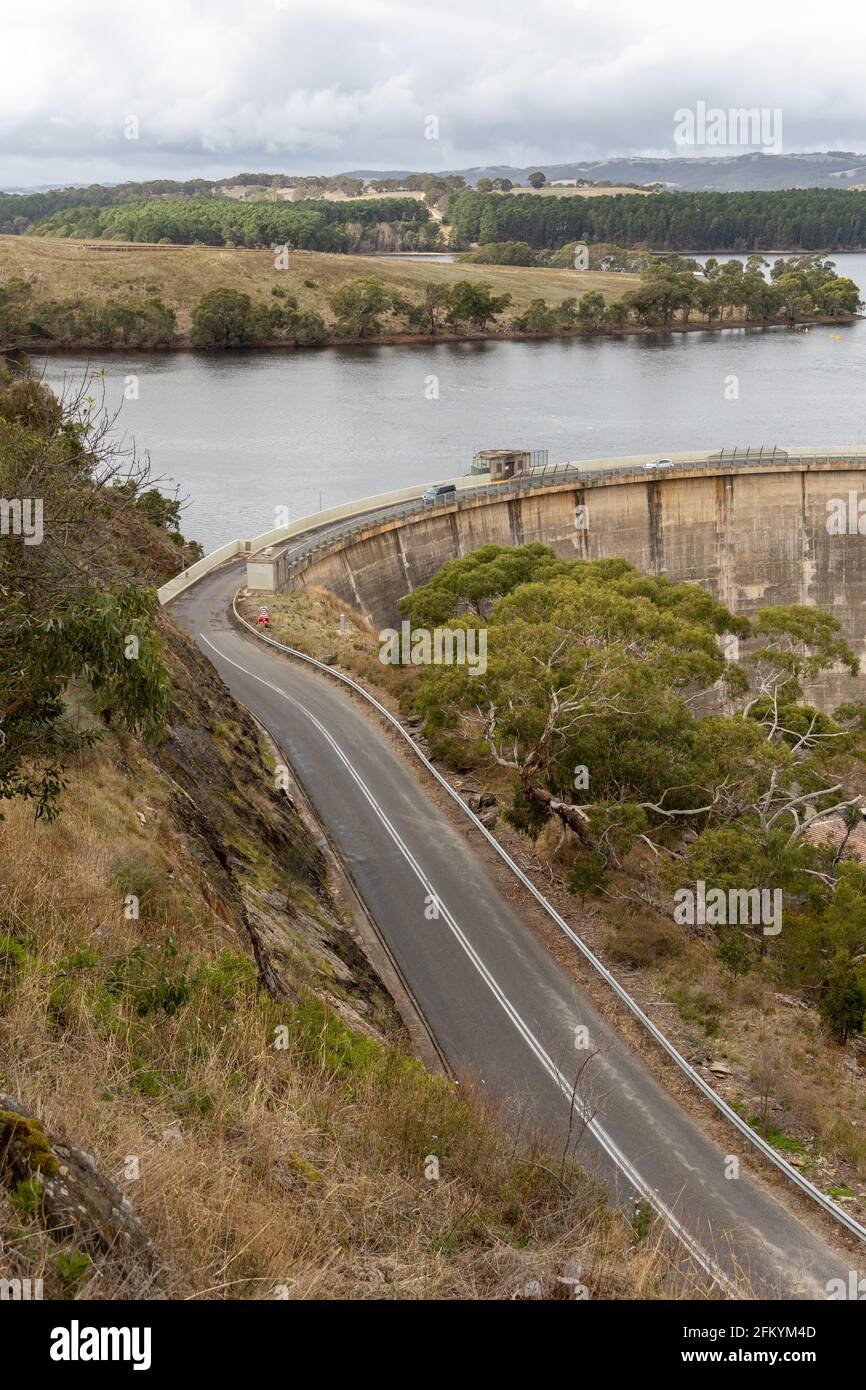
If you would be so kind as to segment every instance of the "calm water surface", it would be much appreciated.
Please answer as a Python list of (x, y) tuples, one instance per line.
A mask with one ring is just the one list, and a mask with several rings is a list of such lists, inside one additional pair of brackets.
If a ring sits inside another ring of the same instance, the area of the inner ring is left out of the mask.
[[(122, 407), (117, 428), (151, 457), (153, 472), (174, 483), (189, 500), (182, 528), (210, 549), (235, 536), (249, 536), (273, 527), (276, 507), (288, 507), (292, 518), (373, 493), (465, 472), (475, 450), (487, 447), (547, 448), (551, 461), (609, 455), (767, 444), (866, 444), (866, 320), (837, 328), (732, 330), (584, 341), (500, 342), (219, 354), (57, 355), (42, 363), (45, 379), (57, 389), (80, 381), (86, 372), (103, 371), (102, 386), (108, 408)], [(850, 275), (866, 292), (866, 255), (837, 256), (839, 272)], [(124, 400), (125, 379), (138, 377), (139, 400)], [(726, 399), (726, 381), (738, 378), (739, 398)]]

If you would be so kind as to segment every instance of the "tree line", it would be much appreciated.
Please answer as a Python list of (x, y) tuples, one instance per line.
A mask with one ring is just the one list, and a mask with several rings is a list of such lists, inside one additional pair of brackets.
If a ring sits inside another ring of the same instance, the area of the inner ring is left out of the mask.
[[(410, 186), (425, 195), (422, 200), (384, 199), (393, 205), (372, 219), (383, 223), (406, 222), (413, 228), (429, 220), (429, 204), (442, 204), (458, 250), (474, 243), (525, 242), (532, 250), (557, 250), (570, 241), (616, 243), (624, 247), (663, 250), (857, 250), (866, 245), (866, 192), (834, 189), (802, 189), (721, 193), (703, 192), (660, 192), (595, 197), (538, 197), (509, 190), (510, 180), (479, 181), (479, 188), (468, 189), (461, 176), (428, 175), (378, 181), (373, 187), (385, 194)], [(97, 237), (114, 235), (132, 240), (203, 241), (208, 244), (269, 245), (273, 240), (304, 245), (291, 239), (296, 224), (308, 235), (312, 225), (305, 216), (298, 225), (293, 216), (301, 209), (314, 213), (313, 224), (333, 230), (350, 222), (366, 226), (378, 200), (353, 200), (364, 184), (359, 179), (241, 173), (227, 180), (160, 180), (20, 195), (0, 194), (0, 232), (15, 234), (38, 230), (48, 235)], [(267, 190), (299, 186), (306, 199), (300, 203), (241, 202), (221, 195), (229, 183)], [(336, 246), (328, 236), (308, 249), (352, 251), (351, 241)], [(346, 193), (351, 201), (336, 203), (312, 196), (332, 189)], [(272, 209), (276, 221), (248, 219), (249, 210)], [(437, 244), (435, 222), (428, 226), (425, 247)], [(111, 216), (125, 207), (127, 215)]]
[(84, 239), (262, 248), (281, 244), (293, 248), (342, 253), (405, 249), (435, 249), (440, 243), (440, 230), (425, 204), (417, 199), (387, 197), (358, 201), (246, 202), (228, 198), (155, 199), (106, 207), (83, 205), (64, 207), (31, 226), (34, 234)]
[(467, 249), (472, 243), (525, 242), (533, 249), (557, 249), (569, 241), (602, 242), (660, 250), (751, 251), (770, 248), (797, 250), (857, 250), (866, 246), (866, 192), (831, 189), (794, 189), (781, 191), (655, 193), (648, 195), (619, 195), (590, 198), (481, 193), (474, 190), (456, 191), (447, 198), (446, 219), (452, 226), (452, 244)]
[[(72, 187), (22, 194), (0, 193), (0, 234), (24, 234), (56, 214), (78, 208), (102, 208), (161, 199), (221, 198), (228, 187), (241, 186), (266, 196), (269, 192), (293, 188), (304, 198), (312, 199), (330, 192), (342, 193), (349, 198), (358, 197), (367, 186), (365, 180), (349, 176), (293, 175), (243, 172), (218, 180), (199, 178), (180, 180), (163, 178), (139, 182), (128, 181), (115, 185), (96, 184), (84, 187)], [(410, 189), (426, 193), (428, 203), (466, 186), (461, 176), (414, 175), (404, 179), (389, 179), (372, 182), (372, 189), (384, 193)]]
[(812, 315), (833, 317), (855, 313), (861, 305), (859, 287), (848, 277), (838, 276), (833, 263), (816, 254), (777, 259), (772, 266), (760, 255), (751, 255), (746, 262), (732, 261), (721, 264), (711, 256), (702, 269), (692, 258), (675, 257), (655, 260), (642, 272), (639, 287), (624, 296), (623, 303), (628, 313), (642, 324), (668, 326), (676, 319), (686, 323), (694, 310), (710, 322), (737, 317), (763, 323), (779, 318), (791, 325)]
[[(600, 291), (588, 291), (579, 300), (572, 296), (552, 306), (541, 297), (533, 299), (525, 312), (512, 318), (510, 326), (515, 330), (545, 333), (574, 329), (620, 328), (632, 323), (653, 327), (670, 327), (674, 322), (687, 323), (694, 312), (710, 324), (727, 318), (763, 323), (780, 320), (792, 325), (811, 316), (830, 318), (855, 314), (862, 305), (859, 288), (849, 277), (839, 276), (833, 262), (816, 254), (779, 258), (771, 265), (762, 255), (750, 255), (745, 262), (731, 261), (721, 264), (711, 256), (703, 267), (693, 258), (678, 256), (656, 257), (644, 254), (630, 266), (627, 258), (638, 255), (608, 246), (600, 263), (609, 267), (619, 259), (623, 269), (642, 265), (639, 286), (607, 305)], [(497, 243), (480, 251), (466, 259), (505, 265), (526, 265), (527, 243)], [(559, 264), (572, 264), (573, 243), (566, 260)]]
[(169, 347), (175, 343), (177, 322), (175, 311), (154, 293), (141, 296), (134, 293), (110, 296), (101, 301), (79, 296), (56, 300), (38, 298), (33, 282), (20, 277), (12, 277), (0, 285), (0, 348), (12, 349), (33, 342), (79, 343), (98, 346)]
[(587, 245), (574, 240), (555, 250), (548, 249), (534, 250), (527, 242), (519, 241), (482, 243), (476, 250), (462, 254), (459, 260), (466, 263), (512, 265), (574, 269), (578, 251), (585, 256), (585, 268), (599, 271), (638, 273), (647, 268), (656, 257), (654, 252), (621, 247), (615, 244), (602, 242)]
[(296, 297), (275, 286), (272, 303), (254, 303), (248, 295), (224, 288), (205, 294), (192, 313), (192, 342), (201, 347), (241, 346), (271, 338), (299, 343), (323, 342), (330, 338), (374, 339), (387, 330), (386, 315), (392, 324), (409, 332), (434, 336), (441, 331), (483, 330), (510, 305), (510, 295), (494, 295), (489, 285), (458, 281), (455, 285), (426, 284), (419, 300), (408, 300), (401, 292), (390, 289), (373, 275), (349, 280), (331, 294), (329, 304), (333, 317), (329, 326), (318, 313), (301, 308)]
[[(429, 336), (497, 330), (544, 335), (615, 330), (634, 325), (668, 328), (698, 312), (707, 323), (737, 318), (759, 323), (783, 321), (790, 324), (812, 317), (849, 316), (860, 307), (859, 288), (849, 278), (837, 276), (833, 263), (815, 255), (778, 259), (766, 279), (767, 262), (755, 256), (721, 265), (711, 257), (700, 272), (696, 262), (680, 256), (653, 260), (642, 273), (639, 286), (610, 304), (594, 289), (551, 305), (541, 296), (505, 319), (513, 301), (509, 293), (498, 294), (484, 281), (427, 282), (415, 298), (389, 287), (375, 276), (354, 277), (341, 285), (329, 297), (330, 322), (279, 284), (272, 287), (269, 300), (256, 300), (246, 293), (219, 286), (203, 295), (191, 309), (191, 342), (201, 348), (232, 348), (279, 342), (298, 346), (345, 338), (373, 339), (387, 332)], [(35, 343), (75, 343), (105, 347), (169, 348), (179, 343), (176, 312), (155, 293), (142, 295), (131, 289), (99, 301), (86, 298), (38, 299), (34, 282), (16, 276), (0, 284), (0, 348), (26, 347)]]

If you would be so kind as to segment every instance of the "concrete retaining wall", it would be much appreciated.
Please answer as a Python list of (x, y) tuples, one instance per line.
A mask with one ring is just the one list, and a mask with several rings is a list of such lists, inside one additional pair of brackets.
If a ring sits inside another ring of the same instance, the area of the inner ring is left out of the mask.
[[(379, 628), (395, 623), (398, 599), (431, 577), (446, 561), (489, 543), (509, 545), (541, 540), (563, 558), (625, 557), (641, 571), (701, 583), (735, 612), (750, 615), (769, 604), (798, 603), (823, 607), (835, 614), (859, 656), (866, 657), (866, 535), (829, 535), (827, 503), (832, 498), (866, 497), (866, 462), (836, 458), (822, 462), (688, 469), (652, 477), (633, 475), (582, 480), (506, 494), (495, 491), (434, 511), (377, 523), (331, 543), (302, 566), (292, 580), (294, 587), (325, 587), (365, 614)], [(862, 681), (834, 675), (821, 681), (825, 702), (865, 695)], [(578, 505), (588, 510), (588, 529), (574, 525)]]

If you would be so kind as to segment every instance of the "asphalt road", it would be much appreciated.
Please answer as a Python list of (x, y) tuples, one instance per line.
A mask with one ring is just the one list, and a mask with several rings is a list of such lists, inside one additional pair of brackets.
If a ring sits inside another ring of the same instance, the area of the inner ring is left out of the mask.
[[(244, 577), (245, 563), (234, 563), (203, 580), (171, 604), (172, 615), (198, 642), (236, 698), (268, 726), (339, 852), (454, 1075), (473, 1074), (507, 1110), (510, 1123), (528, 1132), (540, 1125), (559, 1146), (577, 1136), (577, 1158), (603, 1181), (614, 1199), (626, 1205), (647, 1194), (698, 1265), (710, 1271), (727, 1293), (749, 1290), (761, 1297), (826, 1298), (826, 1283), (865, 1261), (833, 1249), (749, 1175), (744, 1139), (733, 1130), (724, 1153), (677, 1103), (507, 902), (475, 854), (394, 751), (386, 736), (335, 683), (237, 630), (227, 618), (227, 604)], [(740, 1177), (726, 1177), (726, 1154), (740, 1156)], [(590, 1124), (571, 1114), (578, 1071), (575, 1111), (588, 1107)], [(585, 1028), (592, 1057), (577, 1048)]]

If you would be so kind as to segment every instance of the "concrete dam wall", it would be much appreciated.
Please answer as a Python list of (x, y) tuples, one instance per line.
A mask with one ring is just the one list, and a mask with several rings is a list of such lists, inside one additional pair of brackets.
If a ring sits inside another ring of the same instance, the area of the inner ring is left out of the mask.
[[(323, 587), (335, 593), (380, 628), (396, 623), (398, 599), (431, 577), (447, 561), (490, 543), (513, 546), (540, 540), (563, 559), (623, 557), (644, 572), (702, 584), (735, 613), (754, 615), (759, 608), (774, 604), (798, 603), (826, 608), (836, 616), (866, 670), (866, 517), (858, 531), (858, 503), (866, 515), (866, 465), (862, 458), (683, 468), (652, 476), (631, 470), (608, 476), (575, 476), (547, 487), (496, 487), (428, 512), (372, 521), (327, 544), (295, 568), (290, 587)], [(821, 679), (821, 702), (829, 706), (844, 698), (864, 698), (863, 678), (832, 674)]]

